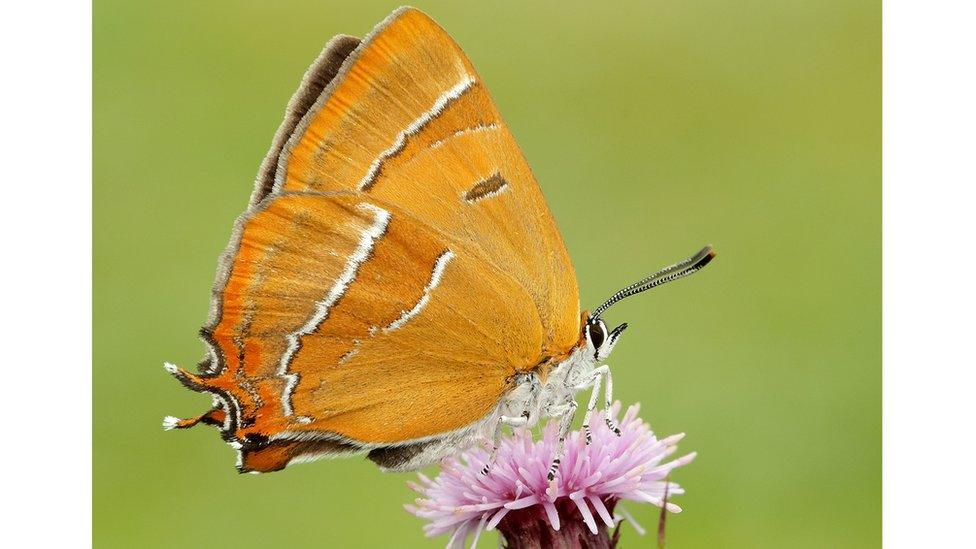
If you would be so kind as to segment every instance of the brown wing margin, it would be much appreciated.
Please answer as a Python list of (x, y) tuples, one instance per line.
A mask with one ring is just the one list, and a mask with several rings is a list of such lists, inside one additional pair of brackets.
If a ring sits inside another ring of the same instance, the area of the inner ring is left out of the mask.
[(251, 208), (268, 195), (272, 190), (281, 152), (304, 116), (312, 107), (325, 89), (339, 73), (344, 62), (361, 43), (360, 39), (346, 35), (337, 35), (329, 41), (319, 56), (306, 72), (298, 89), (289, 102), (285, 112), (285, 117), (275, 134), (270, 150), (262, 162), (256, 180), (250, 203)]

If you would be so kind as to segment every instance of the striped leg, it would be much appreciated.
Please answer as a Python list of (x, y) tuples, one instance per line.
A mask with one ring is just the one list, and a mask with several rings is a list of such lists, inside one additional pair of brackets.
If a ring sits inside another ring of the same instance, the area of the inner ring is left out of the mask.
[(612, 402), (613, 385), (611, 371), (608, 365), (605, 365), (606, 370), (604, 375), (606, 379), (605, 394), (605, 421), (609, 429), (618, 436), (621, 436), (621, 431), (610, 416), (610, 410)]
[(497, 420), (492, 439), (492, 449), (486, 462), (480, 473), (483, 475), (487, 475), (497, 456), (498, 449), (502, 432), (505, 425), (512, 427), (522, 427), (528, 423), (529, 411), (524, 411), (521, 416), (514, 417), (501, 415)]
[(564, 455), (565, 445), (565, 441), (570, 429), (578, 407), (577, 402), (571, 397), (567, 403), (568, 407), (561, 417), (561, 421), (558, 440), (555, 454), (549, 470), (547, 478), (551, 482), (553, 482), (560, 465), (561, 460)]
[(598, 396), (603, 375), (609, 372), (609, 368), (606, 364), (593, 370), (591, 379), (584, 384), (579, 388), (584, 388), (588, 386), (592, 386), (592, 391), (584, 418), (582, 427), (585, 435), (586, 444), (588, 445), (592, 442), (592, 438), (590, 426), (590, 422), (592, 415), (596, 408)]

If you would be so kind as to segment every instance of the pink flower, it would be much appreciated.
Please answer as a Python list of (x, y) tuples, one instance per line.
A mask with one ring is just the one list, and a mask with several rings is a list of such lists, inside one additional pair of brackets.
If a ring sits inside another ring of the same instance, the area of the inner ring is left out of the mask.
[[(605, 541), (610, 542), (607, 529), (616, 526), (613, 513), (615, 505), (622, 500), (664, 505), (667, 485), (667, 512), (680, 513), (680, 507), (670, 502), (671, 496), (684, 493), (677, 483), (668, 482), (669, 472), (694, 460), (695, 452), (665, 463), (661, 462), (677, 450), (676, 443), (683, 438), (683, 433), (658, 440), (649, 425), (637, 417), (639, 405), (632, 405), (619, 423), (620, 437), (611, 432), (604, 419), (605, 412), (596, 412), (591, 424), (593, 426), (592, 443), (586, 446), (584, 434), (574, 430), (566, 440), (566, 451), (553, 486), (547, 481), (547, 472), (556, 447), (557, 425), (553, 420), (543, 430), (542, 440), (534, 441), (530, 430), (519, 429), (511, 436), (502, 439), (496, 461), (487, 475), (479, 474), (488, 457), (488, 451), (478, 446), (442, 463), (442, 469), (434, 480), (419, 474), (420, 484), (409, 483), (410, 487), (422, 495), (406, 510), (429, 521), (423, 528), (429, 537), (451, 532), (448, 548), (463, 545), (474, 534), (473, 548), (481, 532), (498, 527), (511, 545), (513, 536), (523, 536), (527, 531), (538, 541), (553, 538), (560, 529), (574, 531), (572, 535), (597, 536)], [(621, 407), (617, 401), (609, 412), (615, 420)], [(611, 548), (616, 542), (599, 544)]]

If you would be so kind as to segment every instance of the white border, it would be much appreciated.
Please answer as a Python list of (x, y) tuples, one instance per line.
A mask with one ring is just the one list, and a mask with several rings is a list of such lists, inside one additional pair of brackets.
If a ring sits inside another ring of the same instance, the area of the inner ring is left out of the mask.
[(972, 544), (972, 497), (976, 467), (974, 450), (976, 386), (976, 315), (974, 253), (970, 245), (976, 235), (976, 107), (974, 9), (972, 2), (887, 2), (884, 13), (884, 426), (884, 538), (886, 547), (960, 547)]
[(79, 547), (91, 544), (91, 24), (91, 5), (84, 1), (5, 3), (0, 21), (0, 62), (5, 76), (0, 92), (0, 112), (3, 159), (3, 211), (0, 217), (0, 234), (4, 234), (2, 281), (4, 370), (3, 425), (4, 450), (0, 452), (0, 469), (4, 470), (2, 526), (6, 547)]

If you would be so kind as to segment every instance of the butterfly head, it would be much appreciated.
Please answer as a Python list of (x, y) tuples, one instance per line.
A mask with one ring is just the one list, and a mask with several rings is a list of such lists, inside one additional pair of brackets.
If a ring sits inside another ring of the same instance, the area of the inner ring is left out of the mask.
[(608, 331), (607, 326), (601, 315), (612, 305), (625, 298), (642, 292), (657, 286), (685, 277), (698, 271), (710, 262), (715, 256), (715, 250), (710, 246), (706, 246), (693, 256), (659, 271), (616, 292), (588, 316), (583, 327), (585, 342), (595, 361), (600, 362), (607, 358), (615, 346), (621, 333), (628, 327), (628, 323), (623, 323)]
[(617, 342), (619, 335), (628, 327), (627, 323), (621, 324), (609, 331), (603, 319), (591, 316), (584, 325), (584, 332), (586, 344), (595, 361), (598, 362), (605, 360), (610, 354)]

